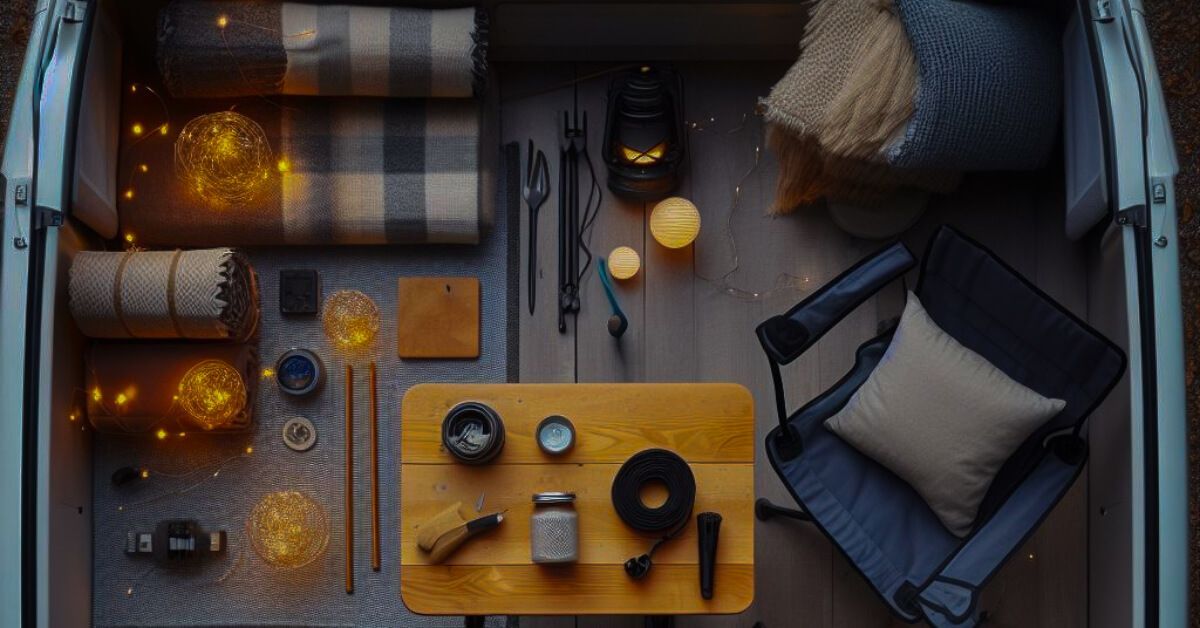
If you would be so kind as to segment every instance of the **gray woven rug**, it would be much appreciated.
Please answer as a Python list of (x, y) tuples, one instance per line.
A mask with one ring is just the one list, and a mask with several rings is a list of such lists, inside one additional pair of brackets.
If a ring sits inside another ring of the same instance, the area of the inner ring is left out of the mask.
[[(260, 346), (264, 362), (272, 362), (286, 349), (306, 346), (324, 359), (327, 373), (323, 389), (310, 398), (290, 398), (265, 381), (256, 403), (256, 427), (251, 434), (230, 438), (172, 435), (161, 441), (105, 436), (95, 438), (93, 615), (95, 626), (289, 625), (322, 626), (462, 626), (462, 618), (419, 617), (408, 612), (400, 600), (399, 537), (399, 463), (400, 401), (406, 389), (420, 382), (504, 382), (509, 369), (508, 221), (498, 219), (492, 234), (476, 247), (320, 247), (248, 249), (249, 258), (260, 276), (263, 317)], [(368, 399), (365, 360), (356, 363), (355, 472), (355, 594), (343, 591), (344, 360), (335, 356), (324, 338), (318, 317), (282, 317), (278, 307), (278, 274), (281, 269), (318, 269), (323, 297), (339, 289), (358, 289), (372, 296), (383, 314), (375, 358), (379, 368), (382, 571), (373, 573), (370, 566), (370, 532)], [(481, 358), (474, 361), (400, 361), (397, 357), (395, 319), (398, 277), (418, 275), (479, 276), (482, 302)], [(245, 534), (245, 517), (262, 494), (287, 488), (304, 490), (324, 507), (333, 525), (328, 548), (323, 557), (298, 571), (280, 571), (264, 563), (249, 547)], [(229, 535), (228, 555), (189, 570), (168, 570), (123, 553), (127, 531), (150, 531), (160, 519), (195, 518), (207, 529), (224, 529)], [(281, 426), (293, 414), (310, 418), (318, 430), (318, 445), (304, 454), (291, 451), (281, 441)], [(140, 464), (152, 470), (149, 480), (116, 489), (108, 479), (115, 468)], [(503, 626), (503, 618), (489, 618), (488, 626)]]

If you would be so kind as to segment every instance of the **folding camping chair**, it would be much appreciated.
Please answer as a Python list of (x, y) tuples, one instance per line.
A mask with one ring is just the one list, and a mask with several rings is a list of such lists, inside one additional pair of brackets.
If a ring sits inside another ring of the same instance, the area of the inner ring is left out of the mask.
[(823, 427), (822, 423), (843, 407), (884, 356), (895, 327), (859, 346), (854, 366), (837, 384), (789, 415), (779, 368), (796, 359), (853, 309), (915, 265), (913, 254), (899, 242), (865, 259), (786, 312), (759, 325), (756, 332), (770, 362), (780, 424), (766, 437), (766, 450), (773, 467), (803, 510), (782, 508), (760, 499), (756, 509), (760, 520), (780, 515), (809, 520), (825, 534), (895, 613), (909, 622), (923, 619), (935, 626), (971, 626), (977, 622), (979, 590), (1013, 552), (1031, 535), (1076, 479), (1087, 458), (1086, 419), (1124, 374), (1125, 356), (1117, 346), (1059, 305), (989, 251), (951, 228), (943, 227), (931, 238), (915, 292), (932, 318), (943, 330), (1017, 381), (1045, 396), (1067, 401), (1063, 410), (1024, 442), (1001, 469), (987, 493), (972, 531), (963, 539), (949, 532), (913, 488)]

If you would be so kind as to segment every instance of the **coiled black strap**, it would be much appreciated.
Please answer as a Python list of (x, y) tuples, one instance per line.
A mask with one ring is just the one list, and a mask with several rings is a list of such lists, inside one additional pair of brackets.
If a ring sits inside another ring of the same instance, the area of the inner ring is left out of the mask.
[[(625, 462), (614, 479), (612, 487), (612, 499), (614, 507), (621, 519), (632, 528), (641, 532), (661, 532), (666, 533), (653, 544), (647, 553), (631, 559), (625, 563), (625, 571), (636, 580), (644, 577), (652, 565), (651, 558), (660, 545), (678, 535), (689, 523), (695, 500), (696, 489), (694, 476), (689, 466), (679, 455), (665, 449), (650, 449), (638, 453)], [(644, 505), (640, 494), (644, 485), (655, 481), (660, 482), (667, 488), (668, 497), (661, 506), (654, 508)]]

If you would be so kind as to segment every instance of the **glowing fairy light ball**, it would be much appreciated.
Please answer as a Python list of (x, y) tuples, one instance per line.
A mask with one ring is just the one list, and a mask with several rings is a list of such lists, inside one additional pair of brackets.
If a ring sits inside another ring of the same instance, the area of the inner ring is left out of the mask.
[(335, 347), (348, 351), (365, 348), (372, 343), (378, 331), (380, 322), (380, 313), (375, 303), (364, 293), (354, 290), (343, 290), (331, 294), (326, 300), (323, 307), (323, 325), (326, 336)]
[(273, 566), (284, 568), (297, 568), (309, 564), (325, 551), (329, 539), (330, 525), (326, 514), (321, 506), (304, 493), (292, 490), (266, 494), (254, 507), (247, 521), (247, 531), (252, 547), (262, 560)]
[(178, 401), (184, 412), (201, 428), (209, 430), (226, 425), (244, 409), (247, 401), (247, 391), (241, 376), (235, 368), (223, 361), (213, 359), (203, 361), (194, 366), (184, 375), (179, 384)]
[(224, 205), (240, 204), (252, 200), (270, 177), (276, 166), (266, 135), (260, 125), (244, 115), (231, 111), (222, 111), (196, 117), (187, 123), (176, 138), (174, 147), (176, 171), (196, 194)]
[(653, 236), (663, 246), (674, 249), (682, 248), (692, 243), (698, 235), (700, 228), (700, 215), (696, 206), (689, 200), (679, 197), (670, 197), (660, 202), (653, 208), (650, 218), (650, 229)]
[(640, 258), (637, 252), (632, 248), (625, 246), (620, 246), (612, 250), (607, 261), (608, 269), (612, 277), (621, 280), (629, 279), (636, 275), (640, 268)]

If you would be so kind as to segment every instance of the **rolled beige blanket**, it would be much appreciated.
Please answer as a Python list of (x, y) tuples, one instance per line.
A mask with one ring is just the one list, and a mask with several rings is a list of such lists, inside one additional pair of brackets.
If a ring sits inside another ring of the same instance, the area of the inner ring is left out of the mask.
[(260, 315), (255, 274), (245, 257), (233, 249), (204, 249), (187, 251), (80, 252), (72, 262), (69, 280), (69, 304), (73, 317), (83, 334), (92, 338), (197, 339), (245, 340), (254, 333)]
[(89, 421), (98, 431), (127, 433), (152, 432), (161, 429), (170, 434), (182, 431), (238, 432), (249, 428), (259, 379), (259, 362), (257, 348), (251, 344), (227, 343), (180, 343), (94, 342), (86, 358), (87, 409)]

